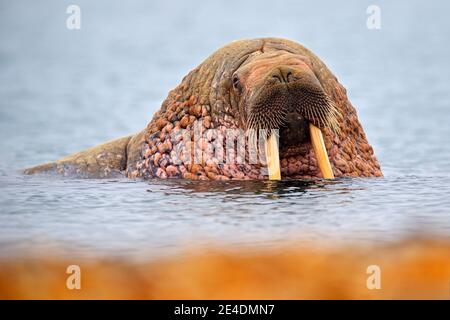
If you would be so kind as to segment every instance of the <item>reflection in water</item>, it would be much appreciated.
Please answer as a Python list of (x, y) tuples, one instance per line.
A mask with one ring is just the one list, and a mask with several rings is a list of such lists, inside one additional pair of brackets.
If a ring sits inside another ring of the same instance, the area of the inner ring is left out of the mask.
[[(266, 197), (272, 199), (276, 199), (279, 197), (290, 197), (288, 196), (300, 197), (308, 192), (308, 190), (327, 190), (327, 186), (334, 186), (338, 185), (344, 181), (350, 180), (346, 178), (340, 178), (342, 179), (328, 180), (319, 179), (303, 180), (261, 181), (255, 181), (251, 180), (245, 181), (191, 181), (174, 179), (165, 181), (153, 180), (149, 182), (152, 185), (162, 184), (171, 187), (171, 192), (180, 189), (183, 193), (188, 194), (191, 190), (193, 198), (200, 195), (197, 193), (213, 193), (219, 196), (230, 196), (235, 195), (238, 197), (253, 195), (261, 197)], [(147, 192), (153, 192), (150, 188)]]

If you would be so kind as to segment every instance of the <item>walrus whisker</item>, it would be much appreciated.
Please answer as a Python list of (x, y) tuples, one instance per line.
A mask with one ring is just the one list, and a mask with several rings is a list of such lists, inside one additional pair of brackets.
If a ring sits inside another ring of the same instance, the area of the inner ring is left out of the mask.
[(302, 93), (297, 102), (298, 103), (297, 108), (298, 112), (303, 115), (309, 121), (322, 129), (326, 127), (330, 128), (332, 132), (339, 134), (339, 124), (340, 114), (337, 110), (333, 103), (328, 96), (323, 91), (313, 90), (309, 88)]

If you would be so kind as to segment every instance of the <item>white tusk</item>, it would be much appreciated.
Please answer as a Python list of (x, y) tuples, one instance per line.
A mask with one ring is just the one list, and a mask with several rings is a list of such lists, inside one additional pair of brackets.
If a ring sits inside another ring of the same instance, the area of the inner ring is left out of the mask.
[(311, 140), (312, 145), (315, 153), (319, 168), (322, 174), (323, 178), (328, 179), (334, 179), (334, 175), (330, 164), (326, 148), (324, 142), (322, 133), (320, 129), (310, 123), (309, 125)]
[(279, 153), (277, 134), (273, 131), (270, 135), (265, 142), (265, 150), (269, 176), (269, 180), (281, 180), (280, 164)]

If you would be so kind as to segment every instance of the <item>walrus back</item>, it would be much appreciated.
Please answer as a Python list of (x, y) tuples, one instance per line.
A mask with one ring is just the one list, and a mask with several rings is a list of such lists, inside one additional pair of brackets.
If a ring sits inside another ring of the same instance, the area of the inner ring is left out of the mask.
[(123, 176), (127, 163), (127, 148), (130, 141), (135, 135), (132, 135), (110, 141), (68, 156), (56, 161), (40, 165), (23, 170), (25, 174), (56, 174), (66, 176), (84, 178), (108, 178), (112, 177)]

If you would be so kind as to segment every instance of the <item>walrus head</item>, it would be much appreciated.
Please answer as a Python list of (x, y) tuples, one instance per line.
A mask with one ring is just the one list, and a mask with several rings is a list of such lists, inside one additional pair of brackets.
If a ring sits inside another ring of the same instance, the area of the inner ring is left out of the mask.
[(320, 128), (328, 127), (335, 132), (339, 130), (339, 112), (332, 101), (325, 92), (316, 76), (308, 65), (306, 58), (303, 56), (281, 51), (262, 53), (248, 58), (233, 74), (231, 79), (233, 89), (232, 93), (237, 103), (242, 105), (241, 122), (245, 123), (246, 129), (252, 129), (258, 132), (262, 129), (266, 132), (273, 130), (280, 130), (281, 157), (295, 154), (305, 142), (309, 141), (308, 124), (311, 123)]
[[(274, 129), (279, 130), (281, 173), (283, 178), (303, 178), (322, 177), (312, 146), (308, 126), (312, 124), (320, 129), (323, 134), (326, 149), (334, 176), (382, 176), (378, 162), (359, 122), (355, 110), (347, 98), (345, 90), (318, 57), (297, 43), (281, 39), (265, 38), (260, 39), (236, 41), (218, 50), (185, 77), (180, 85), (169, 93), (160, 110), (156, 112), (145, 133), (145, 144), (142, 154), (142, 160), (135, 165), (128, 163), (128, 171), (130, 176), (159, 177), (181, 177), (193, 179), (266, 179), (262, 164), (248, 162), (248, 152), (233, 163), (219, 161), (212, 151), (223, 145), (226, 160), (230, 151), (228, 146), (214, 134), (208, 134), (212, 130), (224, 134), (230, 130), (242, 130), (249, 132)], [(179, 135), (182, 130), (193, 132), (198, 125), (205, 134)], [(189, 160), (179, 154), (180, 146), (189, 151)]]

